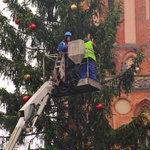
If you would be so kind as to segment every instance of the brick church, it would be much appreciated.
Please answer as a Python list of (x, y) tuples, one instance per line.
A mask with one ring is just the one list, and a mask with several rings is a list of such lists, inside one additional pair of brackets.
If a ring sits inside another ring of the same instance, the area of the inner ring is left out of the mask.
[[(115, 42), (116, 47), (113, 51), (115, 54), (114, 62), (116, 67), (117, 73), (118, 74), (121, 70), (123, 65), (127, 68), (129, 68), (132, 63), (132, 59), (136, 56), (136, 52), (139, 47), (144, 47), (144, 55), (145, 57), (143, 62), (140, 66), (141, 70), (140, 71), (138, 67), (137, 69), (137, 73), (135, 75), (135, 81), (133, 91), (127, 95), (123, 93), (122, 92), (120, 98), (116, 98), (113, 102), (112, 105), (112, 109), (113, 117), (111, 121), (111, 126), (116, 129), (116, 127), (117, 129), (120, 125), (129, 123), (132, 119), (132, 117), (137, 116), (141, 109), (144, 108), (147, 110), (147, 115), (149, 115), (150, 117), (150, 0), (123, 0), (123, 6), (124, 12), (123, 17), (124, 21), (118, 28), (117, 38), (116, 43)], [(108, 4), (113, 1), (112, 0), (108, 0)]]

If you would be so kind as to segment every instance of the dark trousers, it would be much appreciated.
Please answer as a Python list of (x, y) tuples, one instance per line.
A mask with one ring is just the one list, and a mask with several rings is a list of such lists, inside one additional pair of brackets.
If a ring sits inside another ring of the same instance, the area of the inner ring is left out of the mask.
[(80, 67), (80, 77), (81, 79), (86, 78), (90, 78), (94, 80), (96, 80), (96, 76), (95, 61), (93, 59), (89, 58), (87, 59), (83, 59), (83, 60)]
[(77, 66), (66, 54), (65, 59), (65, 68), (66, 66), (65, 71), (65, 82), (72, 82), (74, 80), (79, 80), (79, 71), (77, 70)]

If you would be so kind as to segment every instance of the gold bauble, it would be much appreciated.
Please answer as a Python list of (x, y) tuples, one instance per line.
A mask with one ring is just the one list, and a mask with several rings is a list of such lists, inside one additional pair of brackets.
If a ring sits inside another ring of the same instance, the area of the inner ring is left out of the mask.
[(26, 74), (25, 76), (24, 74), (24, 79), (27, 80), (32, 76), (30, 74)]
[(71, 10), (76, 10), (77, 8), (78, 7), (74, 4), (72, 5), (71, 6)]
[(3, 3), (7, 3), (9, 1), (7, 0), (3, 0)]

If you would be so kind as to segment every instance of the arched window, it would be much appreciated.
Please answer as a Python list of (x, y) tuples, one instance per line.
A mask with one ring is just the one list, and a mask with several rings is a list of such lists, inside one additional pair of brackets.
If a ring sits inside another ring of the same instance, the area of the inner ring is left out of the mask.
[(127, 70), (129, 68), (130, 68), (133, 62), (134, 57), (130, 57), (126, 60), (125, 64), (126, 63)]
[(146, 99), (143, 100), (136, 105), (134, 113), (134, 116), (136, 116), (140, 113), (141, 109), (143, 109), (147, 110), (147, 114), (146, 114), (150, 120), (150, 101)]
[(127, 64), (126, 65), (126, 69), (130, 68), (133, 63), (133, 59), (136, 57), (136, 53), (132, 51), (130, 51), (126, 53), (124, 57), (123, 63)]
[[(150, 118), (150, 101), (146, 99), (143, 100), (136, 105), (134, 112), (134, 116), (137, 116), (143, 108), (145, 110), (145, 114), (149, 120)], [(150, 130), (148, 130), (147, 133), (148, 133), (148, 137), (144, 139), (139, 139), (140, 147), (142, 147), (140, 148), (145, 147), (150, 145), (149, 135), (150, 137)]]

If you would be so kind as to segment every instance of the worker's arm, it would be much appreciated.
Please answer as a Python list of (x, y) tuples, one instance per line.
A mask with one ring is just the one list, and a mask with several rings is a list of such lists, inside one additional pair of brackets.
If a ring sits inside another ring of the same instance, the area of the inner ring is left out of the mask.
[(94, 42), (92, 42), (93, 47), (95, 52), (98, 53), (99, 53), (99, 50)]
[(66, 52), (67, 52), (68, 48), (67, 44), (66, 46), (64, 42), (60, 42), (60, 44), (58, 46), (58, 51), (61, 52), (59, 51)]

